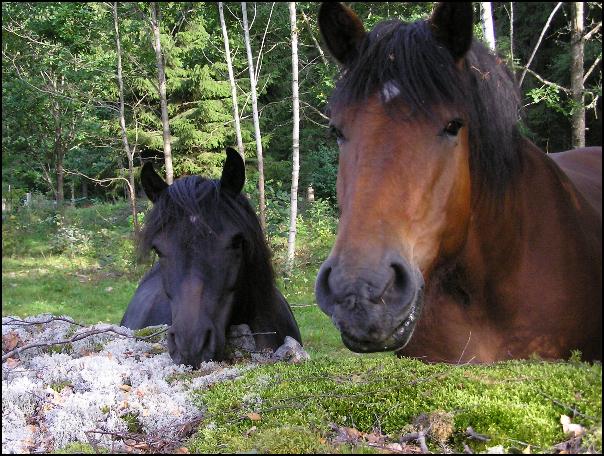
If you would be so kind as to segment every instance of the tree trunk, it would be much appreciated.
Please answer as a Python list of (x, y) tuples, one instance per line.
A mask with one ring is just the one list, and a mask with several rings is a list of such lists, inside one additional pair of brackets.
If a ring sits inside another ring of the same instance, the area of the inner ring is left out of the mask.
[(488, 45), (491, 50), (494, 51), (496, 50), (496, 44), (494, 30), (494, 24), (492, 14), (491, 2), (481, 2), (481, 21), (483, 30), (483, 34)]
[(291, 30), (292, 64), (292, 88), (293, 110), (293, 129), (292, 134), (293, 142), (292, 163), (293, 161), (292, 174), (291, 196), (290, 209), (290, 225), (288, 239), (288, 247), (286, 269), (287, 274), (291, 275), (293, 271), (295, 254), (297, 207), (299, 164), (299, 104), (298, 81), (298, 32), (296, 20), (296, 6), (295, 2), (289, 2), (289, 7)]
[(573, 103), (572, 116), (572, 145), (574, 148), (585, 147), (585, 118), (584, 95), (584, 38), (583, 34), (584, 22), (583, 14), (584, 6), (583, 2), (572, 2), (571, 50), (571, 91)]
[(88, 182), (84, 179), (82, 182), (82, 197), (87, 199), (88, 197)]
[(258, 163), (259, 179), (258, 177), (259, 200), (260, 220), (263, 231), (266, 231), (266, 210), (264, 184), (263, 153), (262, 148), (257, 102), (256, 85), (255, 71), (250, 42), (246, 3), (241, 3), (242, 8), (245, 43), (246, 47), (249, 70), (250, 78), (252, 105)]
[(163, 132), (164, 155), (166, 172), (166, 182), (171, 185), (173, 181), (173, 171), (171, 147), (171, 135), (169, 125), (169, 121), (166, 92), (166, 82), (163, 55), (162, 54), (160, 38), (160, 25), (159, 27), (160, 11), (158, 2), (151, 2), (150, 6), (152, 19), (151, 24), (153, 32), (153, 45), (156, 56), (158, 72), (158, 79), (160, 100)]
[(56, 199), (58, 208), (62, 208), (64, 204), (64, 169), (63, 165), (64, 161), (64, 152), (60, 143), (59, 145), (56, 157), (56, 166), (57, 186)]
[(125, 152), (128, 159), (128, 192), (133, 220), (134, 233), (138, 235), (139, 229), (136, 205), (136, 197), (133, 164), (133, 153), (129, 146), (125, 121), (124, 93), (122, 71), (122, 57), (117, 8), (117, 2), (113, 2), (113, 13), (115, 34), (117, 61), (117, 75), (119, 94), (120, 105), (119, 120), (122, 136), (122, 140)]
[(225, 55), (227, 64), (232, 97), (233, 109), (233, 115), (238, 149), (241, 155), (244, 156), (244, 151), (240, 124), (236, 86), (230, 53), (230, 49), (227, 30), (224, 18), (223, 7), (222, 2), (218, 2), (220, 20), (224, 42), (225, 50)]
[(510, 56), (511, 66), (515, 71), (514, 54), (514, 9), (513, 2), (510, 2)]

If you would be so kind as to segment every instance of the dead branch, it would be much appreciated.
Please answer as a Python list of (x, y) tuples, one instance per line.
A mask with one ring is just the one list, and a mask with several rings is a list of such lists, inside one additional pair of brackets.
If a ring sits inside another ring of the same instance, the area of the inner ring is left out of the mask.
[[(142, 337), (128, 335), (111, 327), (107, 328), (90, 330), (75, 335), (68, 339), (55, 342), (42, 342), (27, 344), (10, 351), (2, 356), (2, 362), (5, 362), (7, 359), (17, 355), (24, 351), (37, 348), (56, 346), (69, 344), (95, 335), (107, 333), (112, 333), (122, 337), (138, 340), (144, 340), (149, 339), (165, 332), (169, 328), (165, 328), (150, 335)], [(59, 317), (52, 317), (54, 318), (47, 322), (58, 320), (68, 321)], [(22, 321), (26, 324), (28, 322)]]
[(487, 442), (491, 439), (488, 436), (480, 434), (474, 431), (472, 427), (468, 427), (466, 430), (465, 434), (472, 439), (483, 442)]
[(519, 81), (518, 86), (521, 87), (528, 68), (532, 62), (535, 55), (552, 20), (554, 16), (557, 11), (563, 4), (563, 2), (558, 2), (548, 18), (542, 30), (538, 40), (527, 63), (525, 68), (521, 76)]

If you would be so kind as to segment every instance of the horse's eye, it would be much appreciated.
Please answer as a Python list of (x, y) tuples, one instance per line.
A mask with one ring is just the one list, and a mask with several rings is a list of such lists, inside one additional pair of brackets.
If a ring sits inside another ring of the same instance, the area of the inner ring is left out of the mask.
[(151, 249), (156, 253), (159, 258), (160, 256), (160, 258), (164, 256), (162, 252), (155, 246), (152, 246)]
[(448, 123), (444, 129), (444, 132), (449, 135), (453, 136), (457, 136), (457, 135), (459, 131), (463, 126), (463, 121), (460, 119), (453, 119)]
[(243, 247), (244, 241), (244, 237), (240, 234), (236, 234), (231, 240), (230, 248), (235, 249), (240, 249)]
[(338, 144), (342, 142), (345, 138), (343, 134), (339, 129), (332, 125), (330, 125), (330, 134), (334, 137), (335, 137)]

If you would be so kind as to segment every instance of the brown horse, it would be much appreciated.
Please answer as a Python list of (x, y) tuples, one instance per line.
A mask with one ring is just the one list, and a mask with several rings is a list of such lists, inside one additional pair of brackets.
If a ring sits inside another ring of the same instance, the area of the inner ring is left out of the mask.
[(471, 3), (439, 3), (429, 20), (408, 24), (387, 20), (366, 33), (360, 20), (348, 7), (338, 3), (324, 3), (319, 11), (319, 24), (326, 45), (343, 69), (330, 100), (330, 119), (340, 150), (337, 188), (340, 216), (337, 241), (317, 277), (316, 295), (319, 306), (334, 321), (346, 346), (356, 352), (390, 351), (431, 361), (485, 362), (536, 355), (549, 359), (566, 358), (577, 348), (587, 360), (602, 359), (602, 226), (601, 147), (547, 155), (518, 132), (519, 95), (513, 76), (501, 60), (472, 38), (473, 10)]

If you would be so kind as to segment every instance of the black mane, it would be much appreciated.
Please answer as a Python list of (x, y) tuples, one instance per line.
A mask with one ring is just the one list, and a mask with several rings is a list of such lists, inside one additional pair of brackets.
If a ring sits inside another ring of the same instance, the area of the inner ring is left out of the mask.
[[(270, 258), (270, 253), (257, 216), (247, 198), (243, 194), (233, 195), (228, 192), (221, 192), (220, 181), (207, 179), (199, 176), (187, 176), (176, 180), (161, 194), (150, 212), (146, 215), (144, 225), (139, 238), (138, 248), (139, 258), (144, 258), (149, 254), (154, 236), (160, 231), (167, 229), (172, 237), (188, 244), (191, 249), (195, 249), (194, 240), (199, 236), (214, 236), (226, 226), (234, 225), (244, 238), (242, 276), (243, 291), (251, 302), (258, 303), (274, 295), (274, 274)], [(197, 221), (193, 224), (189, 218), (197, 216)]]
[(434, 38), (427, 21), (405, 24), (397, 20), (388, 20), (378, 24), (361, 42), (357, 58), (343, 70), (330, 101), (331, 105), (355, 103), (364, 101), (387, 82), (395, 84), (401, 94), (388, 104), (388, 111), (395, 115), (397, 102), (403, 103), (412, 114), (429, 120), (441, 122), (451, 120), (438, 118), (437, 109), (441, 107), (452, 107), (461, 111), (470, 124), (471, 153), (470, 167), (476, 196), (485, 188), (496, 194), (501, 194), (521, 166), (517, 145), (519, 137), (518, 128), (520, 97), (514, 76), (501, 59), (494, 55), (484, 46), (475, 40), (464, 59), (463, 69), (459, 69), (449, 51)]

